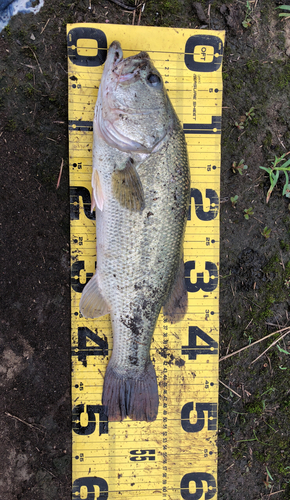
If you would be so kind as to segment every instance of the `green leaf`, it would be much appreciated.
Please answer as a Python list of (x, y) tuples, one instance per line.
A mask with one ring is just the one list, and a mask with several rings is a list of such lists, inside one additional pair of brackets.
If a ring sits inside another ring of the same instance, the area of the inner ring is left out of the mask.
[(272, 169), (270, 167), (266, 167), (260, 166), (259, 168), (264, 170), (268, 173), (271, 174), (272, 173)]
[(278, 343), (277, 346), (277, 347), (279, 351), (289, 355), (290, 353), (290, 352), (287, 351), (280, 347)]
[(274, 481), (267, 467), (266, 466), (266, 470), (268, 475), (272, 482), (273, 481)]
[(287, 172), (286, 171), (284, 172), (286, 180), (283, 190), (282, 194), (283, 196), (285, 195), (287, 190), (288, 190), (290, 186), (289, 185), (289, 177)]
[(283, 166), (279, 168), (284, 168), (284, 169), (289, 166), (287, 165), (290, 165), (290, 159), (289, 159), (282, 165)]
[(275, 187), (276, 184), (278, 180), (279, 176), (279, 172), (278, 170), (275, 174), (272, 170), (271, 172), (270, 177), (271, 186), (274, 187)]

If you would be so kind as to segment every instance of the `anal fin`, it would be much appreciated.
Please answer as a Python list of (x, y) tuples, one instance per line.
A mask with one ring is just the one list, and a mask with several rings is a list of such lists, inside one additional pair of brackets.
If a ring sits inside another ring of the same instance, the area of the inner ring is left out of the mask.
[(103, 316), (109, 313), (109, 307), (101, 293), (98, 283), (97, 272), (86, 285), (83, 290), (79, 306), (80, 311), (83, 316), (87, 318), (95, 318)]
[(175, 323), (183, 319), (183, 318), (186, 313), (188, 305), (188, 296), (187, 291), (185, 286), (184, 267), (183, 257), (180, 261), (180, 263), (172, 289), (163, 307), (163, 314), (166, 319), (171, 323)]

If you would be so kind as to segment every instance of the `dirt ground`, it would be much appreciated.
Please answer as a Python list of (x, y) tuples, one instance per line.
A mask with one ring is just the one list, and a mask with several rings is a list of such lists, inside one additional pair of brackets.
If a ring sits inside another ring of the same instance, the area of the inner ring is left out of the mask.
[[(219, 500), (290, 499), (290, 335), (271, 346), (290, 326), (290, 222), (289, 199), (282, 195), (286, 177), (282, 172), (267, 204), (266, 197), (270, 184), (269, 175), (258, 166), (270, 167), (275, 155), (279, 158), (290, 150), (290, 20), (279, 19), (277, 7), (290, 1), (259, 0), (230, 2), (219, 0), (197, 4), (188, 0), (148, 0), (139, 22), (144, 25), (227, 30), (223, 71), (224, 86), (222, 142), (220, 311), (221, 315), (219, 437)], [(108, 0), (81, 0), (77, 2), (52, 0), (46, 2), (38, 15), (17, 15), (0, 34), (0, 55), (1, 259), (0, 380), (2, 405), (0, 413), (1, 454), (0, 459), (0, 498), (7, 500), (69, 500), (71, 495), (70, 310), (69, 226), (66, 42), (66, 24), (76, 22), (103, 22), (132, 24), (133, 14)], [(284, 328), (282, 332), (252, 346), (255, 341)], [(246, 346), (250, 348), (227, 359), (222, 358)], [(62, 160), (63, 170), (59, 190), (56, 185)], [(135, 5), (133, 0), (123, 0), (128, 5)]]

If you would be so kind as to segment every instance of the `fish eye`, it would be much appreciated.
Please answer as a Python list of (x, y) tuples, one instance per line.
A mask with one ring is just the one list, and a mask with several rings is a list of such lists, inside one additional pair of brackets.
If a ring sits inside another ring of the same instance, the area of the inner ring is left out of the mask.
[(160, 86), (161, 80), (159, 76), (155, 74), (151, 73), (150, 73), (147, 78), (148, 83), (154, 87)]

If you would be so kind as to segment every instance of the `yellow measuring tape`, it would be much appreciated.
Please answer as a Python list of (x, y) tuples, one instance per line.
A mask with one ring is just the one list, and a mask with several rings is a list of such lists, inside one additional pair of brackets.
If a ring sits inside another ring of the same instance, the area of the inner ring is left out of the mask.
[[(218, 397), (218, 337), (219, 315), (218, 293), (220, 144), (222, 101), (222, 62), (225, 32), (199, 30), (96, 24), (67, 25), (69, 100), (70, 196), (71, 218), (71, 294), (72, 340), (73, 472), (72, 498), (88, 500), (142, 499), (171, 500), (202, 500), (217, 499), (217, 451), (216, 444)], [(188, 312), (182, 321), (174, 325), (166, 322), (160, 313), (151, 345), (151, 357), (156, 371), (160, 400), (157, 420), (151, 423), (132, 421), (128, 418), (122, 422), (108, 422), (101, 402), (104, 377), (113, 342), (109, 315), (92, 321), (79, 315), (79, 302), (83, 288), (95, 272), (96, 258), (95, 213), (91, 214), (92, 128), (94, 108), (108, 47), (114, 39), (121, 43), (125, 58), (141, 51), (148, 52), (155, 66), (162, 75), (172, 103), (183, 125), (187, 143), (191, 172), (191, 199), (184, 245), (185, 276), (189, 299)]]

